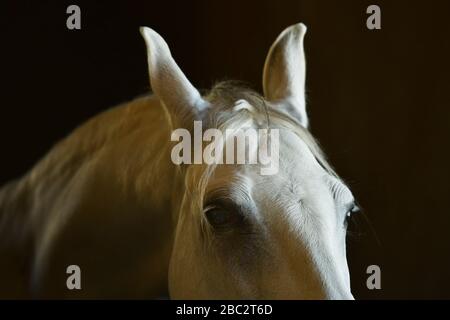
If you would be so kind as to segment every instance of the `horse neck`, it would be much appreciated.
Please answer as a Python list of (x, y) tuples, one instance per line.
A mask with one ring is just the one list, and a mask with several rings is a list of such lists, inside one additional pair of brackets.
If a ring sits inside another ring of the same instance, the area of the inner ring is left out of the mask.
[(27, 227), (25, 223), (26, 215), (29, 210), (30, 200), (30, 193), (28, 190), (26, 179), (20, 179), (8, 183), (0, 189), (0, 244), (17, 247), (29, 242), (31, 234), (23, 232)]
[(115, 184), (118, 190), (122, 190), (133, 198), (145, 201), (154, 206), (161, 208), (165, 206), (173, 188), (175, 168), (170, 159), (170, 132), (165, 124), (166, 120), (164, 111), (158, 100), (153, 96), (146, 96), (109, 110), (95, 117), (79, 128), (52, 151), (31, 173), (33, 184), (40, 184), (40, 190), (48, 189), (44, 184), (54, 185), (57, 181), (61, 186), (86, 179), (85, 186), (101, 178), (108, 179), (107, 184)]
[[(123, 253), (141, 251), (147, 258), (142, 261), (129, 261), (142, 269), (142, 274), (136, 272), (137, 281), (154, 282), (154, 293), (164, 291), (167, 284), (167, 272), (172, 247), (175, 222), (172, 212), (177, 210), (171, 206), (178, 204), (172, 197), (181, 193), (182, 180), (178, 178), (176, 167), (170, 160), (170, 132), (162, 105), (153, 97), (144, 97), (110, 110), (91, 119), (58, 144), (22, 179), (9, 184), (0, 191), (0, 274), (10, 275), (13, 270), (30, 270), (16, 276), (12, 281), (28, 284), (30, 275), (52, 273), (51, 266), (46, 266), (46, 261), (55, 261), (73, 248), (72, 239), (82, 239), (86, 231), (97, 241), (118, 241), (107, 245), (124, 247)], [(89, 255), (98, 253), (95, 247), (80, 258), (90, 262)], [(94, 226), (100, 222), (104, 225), (99, 233)], [(128, 238), (122, 239), (114, 234), (122, 234)], [(147, 260), (153, 262), (153, 267), (147, 266)], [(114, 253), (114, 261), (121, 258)]]
[[(0, 193), (0, 232), (4, 229), (11, 229), (11, 225), (30, 226), (21, 233), (33, 238), (39, 247), (40, 238), (45, 236), (50, 225), (55, 229), (55, 221), (61, 217), (79, 213), (67, 212), (67, 204), (81, 205), (101, 201), (108, 202), (109, 207), (129, 207), (150, 208), (148, 215), (157, 214), (157, 219), (172, 219), (172, 197), (174, 189), (179, 187), (175, 166), (170, 160), (170, 131), (167, 125), (164, 111), (158, 100), (152, 96), (139, 98), (121, 106), (109, 110), (91, 119), (58, 144), (22, 179), (6, 186)], [(96, 200), (97, 194), (108, 194), (108, 199)]]

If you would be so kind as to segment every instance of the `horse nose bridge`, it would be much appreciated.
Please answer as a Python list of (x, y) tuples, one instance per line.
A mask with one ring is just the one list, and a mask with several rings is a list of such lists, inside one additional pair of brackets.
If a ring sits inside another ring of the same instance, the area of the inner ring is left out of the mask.
[(275, 245), (274, 249), (278, 256), (276, 260), (280, 262), (284, 267), (279, 266), (278, 270), (287, 274), (284, 276), (280, 275), (281, 279), (285, 279), (284, 284), (292, 295), (316, 299), (337, 299), (341, 300), (354, 299), (351, 293), (347, 267), (346, 259), (340, 256), (341, 252), (338, 246), (326, 236), (326, 232), (322, 232), (313, 234), (310, 229), (300, 228), (286, 228), (286, 221), (276, 221), (277, 223), (271, 229), (271, 242)]
[(332, 287), (328, 292), (328, 294), (327, 299), (332, 300), (355, 300), (350, 290), (345, 288), (339, 287)]
[(327, 299), (350, 300), (354, 299), (350, 289), (350, 284), (346, 275), (347, 266), (342, 264), (340, 259), (333, 259), (333, 255), (329, 255), (331, 256), (318, 257), (316, 263), (319, 276), (327, 294)]
[(284, 247), (284, 252), (288, 270), (294, 277), (293, 286), (297, 286), (303, 290), (310, 291), (304, 293), (308, 296), (321, 299), (355, 300), (350, 290), (349, 278), (345, 275), (348, 271), (345, 259), (340, 259), (336, 254), (332, 247), (327, 246), (319, 241), (315, 243), (309, 243), (304, 239), (299, 240), (296, 236), (297, 239), (294, 245), (288, 245)]

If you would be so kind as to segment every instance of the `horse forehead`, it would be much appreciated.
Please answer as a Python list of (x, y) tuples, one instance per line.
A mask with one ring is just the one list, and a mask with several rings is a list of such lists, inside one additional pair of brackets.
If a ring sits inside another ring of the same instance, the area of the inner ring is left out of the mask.
[(324, 176), (326, 173), (321, 166), (313, 153), (306, 143), (296, 134), (288, 130), (280, 130), (280, 173), (289, 177), (301, 177), (304, 179), (308, 177), (312, 178), (314, 176)]
[(266, 190), (283, 190), (287, 189), (292, 190), (294, 194), (302, 191), (300, 190), (311, 186), (320, 187), (321, 186), (326, 187), (327, 178), (328, 174), (319, 163), (311, 150), (301, 137), (289, 130), (285, 129), (280, 129), (279, 140), (279, 169), (277, 173), (273, 175), (261, 175), (259, 170), (261, 165), (251, 166), (241, 166), (238, 168), (228, 168), (227, 172), (233, 175), (247, 178), (238, 180), (250, 185), (257, 189)]
[[(216, 168), (214, 176), (208, 183), (208, 189), (214, 189), (226, 185), (236, 187), (240, 186), (250, 190), (254, 188), (264, 190), (270, 190), (277, 186), (284, 190), (286, 187), (298, 191), (307, 185), (314, 184), (321, 184), (325, 185), (327, 173), (320, 165), (306, 143), (298, 135), (287, 129), (279, 129), (279, 169), (277, 173), (273, 175), (261, 175), (260, 170), (261, 164), (253, 165), (220, 165)], [(249, 152), (257, 152), (253, 147)]]

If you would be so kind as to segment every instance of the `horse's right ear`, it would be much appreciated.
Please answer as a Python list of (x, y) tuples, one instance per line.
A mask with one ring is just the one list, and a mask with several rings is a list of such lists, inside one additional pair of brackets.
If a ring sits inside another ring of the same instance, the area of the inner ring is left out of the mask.
[(149, 73), (152, 90), (165, 106), (171, 117), (174, 126), (179, 124), (177, 120), (183, 121), (198, 118), (201, 111), (207, 106), (207, 102), (203, 99), (198, 91), (189, 81), (178, 66), (172, 57), (171, 53), (167, 44), (161, 36), (153, 30), (147, 27), (141, 27), (140, 31), (146, 43), (148, 60)]

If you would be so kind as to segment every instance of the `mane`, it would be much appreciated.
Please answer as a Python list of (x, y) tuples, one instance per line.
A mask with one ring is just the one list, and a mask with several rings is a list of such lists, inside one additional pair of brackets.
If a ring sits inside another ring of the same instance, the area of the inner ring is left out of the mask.
[[(274, 106), (258, 93), (244, 83), (235, 81), (223, 81), (214, 85), (210, 91), (205, 94), (204, 98), (211, 103), (211, 108), (208, 112), (204, 121), (209, 128), (217, 128), (223, 132), (228, 129), (233, 129), (238, 128), (250, 120), (260, 129), (282, 128), (287, 129), (294, 133), (305, 143), (316, 159), (326, 172), (333, 176), (338, 177), (334, 170), (327, 160), (317, 141), (310, 132), (309, 130), (304, 127), (293, 117)], [(208, 183), (217, 168), (217, 164), (203, 165), (201, 170), (188, 170), (186, 176), (186, 193), (190, 194), (190, 199), (198, 199), (191, 202), (191, 212), (202, 212)], [(235, 102), (242, 99), (246, 100), (252, 108), (248, 109), (234, 110)], [(208, 225), (201, 214), (202, 227), (206, 235), (210, 234)]]
[[(299, 136), (305, 143), (323, 168), (330, 174), (337, 177), (337, 175), (332, 167), (328, 162), (318, 142), (313, 136), (310, 131), (301, 125), (295, 118), (270, 104), (265, 98), (244, 83), (235, 81), (223, 81), (214, 85), (205, 98), (212, 103), (213, 108), (209, 114), (208, 121), (216, 128), (224, 130), (237, 125), (251, 118), (261, 128), (285, 128), (291, 130)], [(253, 107), (252, 111), (246, 110), (232, 111), (235, 102), (241, 99), (245, 100)]]

